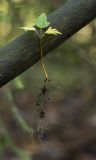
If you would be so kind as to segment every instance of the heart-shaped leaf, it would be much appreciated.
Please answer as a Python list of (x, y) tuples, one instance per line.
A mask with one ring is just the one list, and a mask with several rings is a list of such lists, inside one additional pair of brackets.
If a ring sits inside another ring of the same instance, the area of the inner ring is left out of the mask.
[(38, 17), (36, 22), (36, 26), (41, 29), (49, 26), (50, 22), (47, 21), (47, 17), (45, 13), (42, 14)]

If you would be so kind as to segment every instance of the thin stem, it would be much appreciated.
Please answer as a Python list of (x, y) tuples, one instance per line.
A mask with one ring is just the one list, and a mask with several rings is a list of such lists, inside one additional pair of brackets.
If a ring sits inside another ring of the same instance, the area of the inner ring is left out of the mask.
[(45, 76), (45, 80), (48, 80), (48, 76), (44, 63), (43, 57), (43, 53), (42, 40), (42, 30), (41, 28), (40, 39), (40, 43), (41, 53), (40, 51), (41, 55), (41, 59), (42, 67), (44, 71)]
[(35, 30), (35, 31), (39, 38), (40, 38), (40, 36), (37, 30)]

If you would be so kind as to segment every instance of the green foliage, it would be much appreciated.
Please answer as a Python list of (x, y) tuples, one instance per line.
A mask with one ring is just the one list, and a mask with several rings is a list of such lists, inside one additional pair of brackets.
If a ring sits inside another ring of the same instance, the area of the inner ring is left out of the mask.
[(2, 134), (4, 135), (0, 135), (0, 159), (4, 160), (3, 159), (3, 157), (7, 147), (8, 149), (9, 147), (9, 151), (11, 148), (14, 154), (15, 152), (17, 156), (20, 157), (21, 160), (31, 160), (31, 159), (27, 151), (26, 151), (22, 149), (16, 147), (18, 146), (15, 146), (15, 145), (12, 141), (10, 137), (10, 136), (5, 133)]
[(52, 34), (54, 35), (63, 34), (56, 29), (52, 29), (50, 26), (47, 31), (46, 30), (45, 34)]
[(35, 26), (36, 25), (40, 30), (40, 31), (39, 33), (37, 29), (36, 31), (36, 28), (32, 26), (33, 27), (21, 27), (19, 28), (26, 30), (24, 31), (29, 31), (27, 30), (31, 31), (35, 31), (38, 36), (40, 40), (40, 47), (41, 51), (40, 52), (41, 56), (42, 66), (45, 76), (45, 80), (48, 80), (48, 75), (44, 64), (43, 57), (43, 53), (42, 38), (46, 35), (44, 34), (48, 34), (55, 35), (62, 34), (62, 33), (58, 31), (58, 30), (51, 27), (49, 27), (43, 34), (42, 29), (43, 29), (49, 26), (50, 22), (47, 21), (47, 17), (45, 13), (43, 13), (37, 18)]
[(21, 27), (19, 28), (26, 30), (24, 31), (29, 31), (27, 30), (32, 31), (36, 31), (35, 27)]
[(18, 77), (14, 79), (14, 84), (16, 88), (20, 90), (24, 89), (24, 85), (21, 79), (20, 80), (20, 76), (18, 76)]
[(32, 159), (28, 153), (27, 151), (21, 149), (14, 146), (13, 151), (14, 149), (14, 151), (17, 155), (18, 156), (19, 156), (21, 160), (32, 160)]
[(37, 18), (36, 22), (36, 26), (41, 29), (42, 29), (49, 26), (50, 22), (47, 21), (47, 17), (45, 13), (43, 13)]
[[(22, 29), (26, 31), (35, 31), (38, 36), (40, 37), (38, 38), (42, 38), (45, 34), (51, 34), (55, 35), (62, 34), (62, 33), (58, 31), (58, 30), (51, 27), (49, 27), (43, 35), (39, 35), (39, 34), (34, 26), (30, 27), (19, 27)], [(50, 22), (47, 21), (47, 17), (45, 13), (41, 14), (37, 19), (35, 25), (41, 30), (49, 26)]]
[(13, 96), (10, 89), (7, 87), (6, 86), (6, 90), (5, 95), (8, 100), (12, 106), (11, 111), (16, 119), (18, 123), (21, 127), (22, 129), (28, 133), (32, 134), (33, 132), (33, 130), (24, 119), (21, 115), (19, 111), (17, 106), (16, 105), (14, 101)]

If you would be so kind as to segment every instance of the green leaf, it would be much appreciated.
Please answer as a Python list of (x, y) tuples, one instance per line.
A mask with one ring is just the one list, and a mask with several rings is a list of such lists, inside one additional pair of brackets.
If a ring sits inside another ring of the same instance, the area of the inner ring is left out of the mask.
[(26, 31), (30, 31), (28, 30), (32, 31), (36, 31), (35, 27), (19, 27), (22, 29)]
[(24, 89), (24, 85), (22, 81), (20, 76), (18, 76), (18, 77), (14, 79), (14, 83), (16, 87), (16, 89)]
[(47, 31), (46, 30), (45, 34), (52, 34), (54, 35), (63, 34), (56, 29), (52, 29), (50, 26)]
[(50, 22), (47, 21), (47, 17), (45, 13), (42, 14), (38, 17), (36, 22), (36, 26), (41, 29), (49, 26)]

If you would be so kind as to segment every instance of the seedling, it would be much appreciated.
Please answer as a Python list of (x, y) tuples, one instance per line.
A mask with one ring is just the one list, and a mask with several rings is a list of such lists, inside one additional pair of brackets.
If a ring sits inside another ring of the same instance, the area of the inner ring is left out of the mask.
[(41, 96), (41, 98), (43, 102), (44, 103), (40, 102), (39, 104), (38, 100), (36, 106), (38, 107), (39, 105), (40, 112), (39, 116), (40, 116), (39, 118), (41, 119), (39, 124), (38, 127), (38, 131), (40, 130), (40, 126), (43, 133), (43, 128), (45, 128), (41, 126), (41, 124), (42, 120), (46, 117), (45, 110), (45, 102), (44, 98), (45, 100), (47, 95), (47, 100), (49, 100), (49, 89), (47, 87), (47, 82), (53, 82), (49, 79), (48, 74), (44, 63), (43, 56), (43, 39), (46, 34), (52, 35), (56, 35), (63, 34), (57, 30), (58, 29), (53, 28), (50, 26), (50, 22), (47, 21), (47, 17), (45, 13), (42, 13), (37, 19), (35, 25), (31, 27), (20, 27), (26, 31), (31, 31), (36, 33), (40, 41), (40, 54), (41, 58), (42, 68), (44, 72), (45, 77), (43, 87), (42, 87), (38, 96), (37, 99), (40, 99)]
[[(46, 35), (44, 34), (56, 35), (61, 34), (63, 34), (56, 29), (53, 29), (50, 25), (49, 27), (50, 23), (50, 22), (47, 21), (47, 17), (45, 13), (42, 13), (37, 19), (35, 25), (36, 27), (33, 26), (31, 27), (20, 27), (26, 31), (34, 31), (37, 35), (40, 40), (40, 50), (41, 60), (42, 66), (45, 76), (45, 81), (48, 81), (49, 77), (48, 79), (48, 74), (44, 63), (43, 56), (43, 44), (42, 44), (44, 36)], [(47, 29), (46, 28), (48, 29), (44, 32), (43, 33), (43, 29)], [(39, 29), (39, 33), (38, 30), (36, 28), (37, 27)]]

